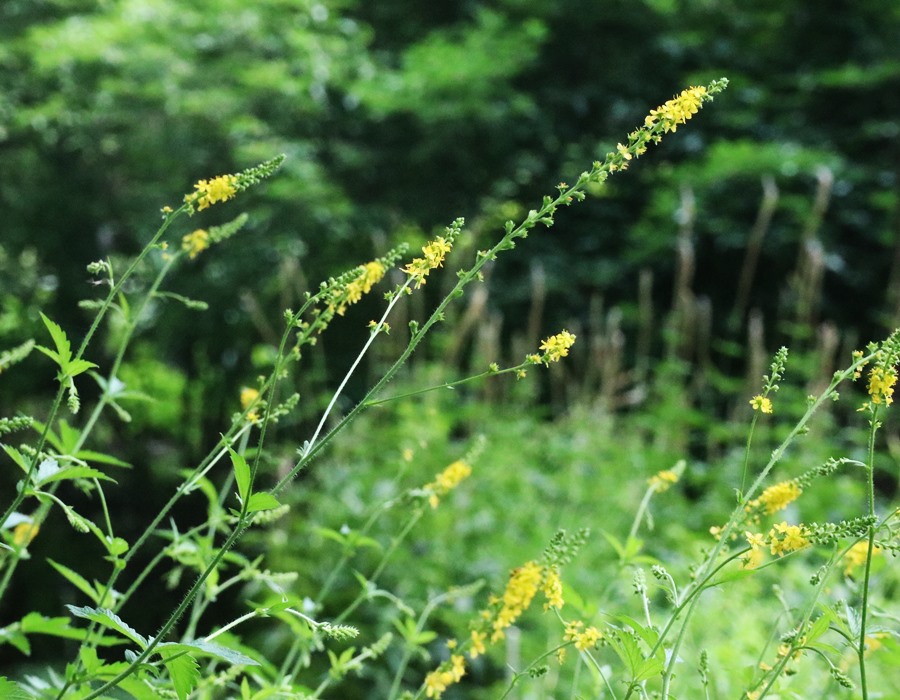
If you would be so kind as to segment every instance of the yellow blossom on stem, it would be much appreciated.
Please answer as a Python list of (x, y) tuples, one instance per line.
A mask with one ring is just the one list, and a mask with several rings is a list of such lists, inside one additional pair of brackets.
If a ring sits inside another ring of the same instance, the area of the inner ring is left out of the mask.
[(512, 625), (515, 621), (529, 606), (541, 583), (542, 573), (542, 567), (533, 560), (520, 567), (513, 570), (505, 591), (501, 598), (502, 606), (492, 624), (493, 632), (490, 641), (495, 642), (504, 638), (505, 634), (504, 630)]
[(413, 261), (406, 265), (403, 269), (415, 282), (416, 289), (425, 284), (425, 277), (429, 274), (431, 270), (442, 266), (444, 260), (446, 256), (450, 251), (452, 247), (451, 242), (443, 237), (439, 237), (422, 248), (423, 257), (413, 259)]
[(359, 277), (348, 284), (345, 291), (344, 302), (336, 308), (337, 315), (343, 315), (348, 305), (353, 305), (360, 301), (363, 295), (371, 291), (372, 287), (380, 281), (384, 276), (386, 272), (386, 266), (380, 261), (376, 260), (365, 264)]
[(572, 642), (578, 651), (585, 651), (594, 647), (599, 642), (602, 637), (602, 633), (595, 627), (591, 626), (585, 628), (583, 622), (576, 620), (566, 624), (564, 635), (564, 640)]
[(544, 351), (544, 355), (539, 358), (545, 365), (551, 362), (556, 362), (568, 355), (569, 348), (575, 343), (576, 336), (564, 330), (559, 333), (548, 338), (543, 341), (539, 349)]
[(40, 527), (37, 523), (29, 522), (20, 522), (13, 530), (12, 542), (17, 547), (27, 547), (39, 532)]
[[(845, 576), (851, 575), (854, 569), (865, 564), (868, 551), (868, 540), (861, 540), (853, 545), (844, 556), (845, 562), (845, 566), (843, 572)], [(881, 548), (874, 546), (872, 550), (873, 557), (881, 552)]]
[(809, 543), (803, 527), (798, 525), (788, 525), (785, 521), (774, 526), (768, 534), (771, 554), (781, 556), (786, 554), (806, 547)]
[(550, 608), (561, 609), (564, 604), (562, 592), (562, 583), (558, 569), (555, 566), (546, 568), (546, 574), (542, 589), (546, 600), (544, 607), (545, 611)]
[(437, 669), (427, 674), (424, 683), (427, 698), (440, 698), (447, 687), (460, 681), (465, 674), (465, 661), (463, 656), (459, 655), (451, 655), (450, 661), (444, 663)]
[(652, 128), (658, 123), (662, 125), (664, 133), (677, 131), (677, 125), (683, 124), (698, 112), (703, 100), (707, 95), (707, 89), (702, 86), (697, 87), (693, 86), (681, 92), (682, 93), (651, 112), (645, 119), (645, 127)]
[(487, 637), (486, 633), (476, 630), (472, 630), (470, 635), (471, 645), (469, 655), (471, 659), (475, 659), (486, 652), (485, 642)]
[(194, 259), (203, 251), (209, 247), (209, 235), (207, 231), (203, 229), (198, 229), (186, 235), (182, 238), (182, 242), (181, 246), (182, 250), (188, 253), (190, 259)]
[[(253, 388), (246, 387), (241, 390), (240, 397), (241, 409), (246, 410), (259, 401), (260, 395), (259, 391)], [(259, 423), (259, 415), (255, 410), (249, 412), (246, 419), (252, 423)]]
[(764, 558), (764, 554), (763, 549), (766, 545), (765, 537), (761, 534), (752, 533), (747, 530), (745, 537), (751, 549), (741, 557), (743, 569), (755, 569), (761, 564)]
[(875, 366), (869, 373), (868, 392), (871, 398), (871, 402), (876, 405), (881, 404), (890, 405), (893, 401), (892, 397), (897, 379), (897, 375), (894, 369)]
[(762, 508), (766, 514), (772, 514), (787, 507), (792, 502), (798, 498), (801, 494), (802, 490), (798, 483), (794, 480), (789, 480), (772, 485), (765, 489), (759, 497), (751, 501), (747, 505), (747, 510)]
[(223, 175), (207, 180), (200, 180), (194, 186), (196, 191), (185, 196), (184, 201), (195, 206), (201, 211), (216, 203), (226, 201), (234, 197), (237, 191), (238, 178), (234, 175)]
[(432, 508), (436, 508), (439, 503), (441, 497), (445, 495), (455, 488), (459, 483), (471, 475), (472, 468), (462, 460), (457, 460), (444, 469), (440, 474), (436, 475), (435, 480), (424, 487), (425, 490), (431, 491), (429, 498), (429, 502)]
[(749, 401), (754, 410), (767, 414), (773, 413), (773, 405), (770, 399), (761, 395), (757, 395)]
[(678, 474), (672, 470), (662, 470), (647, 480), (648, 485), (653, 488), (655, 492), (660, 493), (666, 491), (670, 486), (678, 481)]

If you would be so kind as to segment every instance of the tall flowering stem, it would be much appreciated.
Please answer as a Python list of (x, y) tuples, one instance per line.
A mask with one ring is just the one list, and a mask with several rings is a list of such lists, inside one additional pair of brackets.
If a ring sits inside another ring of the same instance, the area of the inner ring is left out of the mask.
[[(548, 228), (554, 224), (554, 217), (559, 208), (585, 199), (587, 187), (604, 183), (612, 173), (625, 170), (631, 162), (647, 151), (648, 146), (660, 142), (665, 133), (676, 130), (678, 125), (684, 123), (707, 102), (711, 101), (728, 86), (728, 80), (723, 78), (712, 82), (707, 87), (692, 87), (671, 101), (653, 111), (643, 125), (628, 135), (627, 144), (619, 144), (616, 151), (607, 154), (603, 161), (594, 161), (591, 170), (581, 173), (573, 186), (561, 183), (557, 186), (558, 196), (544, 196), (541, 208), (531, 210), (523, 221), (517, 225), (511, 220), (505, 223), (503, 236), (492, 248), (478, 252), (472, 268), (457, 271), (458, 280), (456, 284), (422, 325), (411, 323), (411, 338), (404, 351), (358, 404), (352, 409), (317, 442), (306, 446), (294, 466), (278, 483), (272, 491), (276, 494), (285, 488), (323, 447), (378, 396), (416, 349), (431, 328), (444, 320), (447, 307), (464, 293), (464, 288), (473, 281), (481, 279), (482, 269), (502, 252), (513, 249), (517, 239), (524, 239), (539, 223)], [(411, 277), (393, 294), (406, 293), (411, 283), (420, 286), (427, 272), (443, 263), (445, 243), (459, 234), (465, 221), (459, 218), (447, 230), (447, 235), (423, 251), (423, 257), (412, 262), (405, 270)]]

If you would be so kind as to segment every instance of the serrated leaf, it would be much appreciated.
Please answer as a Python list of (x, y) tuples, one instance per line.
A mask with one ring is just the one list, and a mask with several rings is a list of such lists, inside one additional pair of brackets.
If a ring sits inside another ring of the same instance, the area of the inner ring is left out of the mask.
[(232, 461), (239, 498), (243, 504), (249, 495), (250, 483), (250, 468), (244, 457), (235, 451), (231, 447), (227, 447)]
[(91, 584), (82, 576), (68, 567), (48, 558), (47, 560), (54, 569), (73, 585), (90, 598), (92, 602), (97, 603), (99, 600), (99, 595)]
[(77, 359), (69, 362), (66, 366), (66, 374), (71, 378), (79, 375), (93, 368), (97, 368), (98, 365), (83, 359)]
[(159, 651), (165, 666), (169, 672), (171, 682), (179, 700), (185, 700), (196, 686), (200, 678), (199, 664), (191, 655), (186, 653), (175, 658), (169, 658), (178, 652), (168, 649)]
[(231, 648), (203, 640), (195, 640), (191, 642), (165, 642), (161, 643), (157, 646), (157, 650), (164, 649), (170, 649), (176, 652), (199, 652), (206, 656), (212, 656), (228, 662), (234, 665), (250, 665), (255, 666), (260, 665), (258, 662), (246, 655)]
[(48, 330), (56, 346), (57, 352), (55, 353), (38, 345), (37, 348), (52, 358), (56, 359), (61, 368), (69, 362), (71, 358), (71, 345), (65, 333), (60, 326), (51, 320), (41, 312), (40, 314), (41, 318)]
[(104, 608), (78, 607), (70, 605), (66, 605), (72, 614), (78, 617), (93, 621), (121, 634), (136, 643), (143, 649), (148, 645), (148, 640), (127, 624), (112, 611)]
[(265, 492), (256, 492), (249, 498), (247, 509), (247, 513), (270, 510), (280, 507), (280, 502), (271, 493)]

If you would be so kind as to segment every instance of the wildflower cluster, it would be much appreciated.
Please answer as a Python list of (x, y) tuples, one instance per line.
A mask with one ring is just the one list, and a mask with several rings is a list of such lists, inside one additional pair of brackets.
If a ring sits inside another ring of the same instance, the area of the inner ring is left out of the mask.
[[(190, 215), (197, 211), (202, 211), (217, 203), (230, 200), (238, 193), (247, 189), (261, 180), (272, 175), (284, 161), (286, 157), (282, 155), (236, 174), (229, 174), (217, 176), (210, 179), (201, 179), (194, 186), (194, 191), (184, 196), (184, 201)], [(172, 212), (171, 207), (163, 207), (163, 213), (167, 215)]]
[(465, 662), (463, 656), (454, 654), (438, 668), (428, 673), (424, 682), (424, 686), (427, 698), (440, 698), (447, 687), (460, 681), (465, 674)]
[(602, 632), (597, 628), (593, 626), (585, 626), (583, 622), (579, 620), (575, 620), (566, 624), (563, 640), (568, 642), (572, 642), (578, 651), (586, 651), (595, 647), (603, 637)]
[(564, 330), (559, 333), (544, 339), (538, 348), (544, 352), (541, 354), (532, 354), (527, 357), (525, 361), (535, 364), (543, 364), (548, 367), (550, 362), (557, 362), (563, 357), (567, 356), (570, 348), (574, 345), (576, 339), (575, 335)]
[(471, 466), (462, 460), (456, 460), (435, 477), (434, 481), (424, 486), (424, 490), (429, 493), (428, 500), (432, 508), (436, 508), (441, 498), (452, 490), (465, 479), (471, 475)]
[(241, 390), (240, 397), (240, 403), (243, 410), (246, 411), (252, 407), (255, 410), (250, 410), (246, 415), (247, 421), (254, 424), (259, 423), (260, 419), (258, 411), (261, 403), (260, 398), (260, 392), (254, 388), (245, 387)]
[[(473, 623), (468, 641), (468, 656), (473, 660), (486, 653), (488, 646), (505, 638), (507, 629), (529, 608), (538, 592), (542, 593), (545, 599), (544, 609), (561, 609), (564, 604), (559, 567), (555, 561), (545, 561), (541, 563), (532, 560), (511, 571), (506, 587), (501, 596), (490, 596), (487, 608), (482, 611)], [(440, 698), (446, 688), (461, 679), (465, 671), (465, 658), (455, 654), (426, 676), (423, 686), (427, 697)], [(550, 547), (554, 552), (562, 553), (574, 547), (565, 537), (565, 533), (558, 533)], [(450, 644), (451, 648), (456, 648), (455, 641)]]
[(677, 483), (679, 476), (677, 472), (671, 469), (667, 469), (659, 472), (647, 480), (649, 486), (655, 493), (661, 493), (669, 489), (673, 484)]
[(700, 86), (692, 86), (656, 109), (652, 110), (645, 120), (645, 126), (651, 128), (658, 124), (662, 127), (664, 133), (677, 131), (677, 126), (685, 123), (697, 113), (705, 100), (710, 98), (706, 87)]
[(390, 251), (384, 256), (348, 271), (335, 278), (331, 278), (320, 285), (319, 292), (307, 302), (304, 308), (312, 307), (311, 314), (313, 318), (309, 321), (301, 320), (303, 313), (287, 316), (299, 329), (301, 338), (298, 342), (298, 346), (313, 334), (320, 334), (325, 330), (336, 315), (343, 315), (347, 307), (360, 301), (363, 295), (369, 293), (406, 250), (406, 246), (399, 246)]
[(198, 229), (186, 235), (182, 239), (181, 249), (187, 253), (190, 259), (194, 259), (203, 251), (209, 247), (209, 234), (207, 230), (203, 229)]
[(451, 225), (445, 229), (445, 236), (440, 236), (422, 247), (423, 257), (414, 259), (403, 268), (418, 289), (425, 284), (425, 278), (430, 274), (431, 270), (441, 267), (446, 256), (450, 251), (456, 238), (460, 233), (465, 220), (459, 217)]
[(802, 494), (802, 489), (798, 480), (792, 479), (775, 484), (765, 489), (760, 496), (746, 503), (745, 510), (753, 522), (758, 522), (761, 514), (770, 515), (784, 509)]
[[(860, 411), (871, 409), (881, 405), (888, 406), (893, 403), (893, 395), (898, 376), (896, 368), (900, 361), (900, 328), (879, 345), (874, 343), (870, 344), (867, 348), (868, 352), (874, 359), (874, 364), (868, 375), (867, 389), (870, 399), (860, 407)], [(854, 351), (852, 356), (855, 364), (854, 379), (858, 379), (862, 376), (862, 372), (869, 360), (861, 361), (863, 357), (863, 351)]]

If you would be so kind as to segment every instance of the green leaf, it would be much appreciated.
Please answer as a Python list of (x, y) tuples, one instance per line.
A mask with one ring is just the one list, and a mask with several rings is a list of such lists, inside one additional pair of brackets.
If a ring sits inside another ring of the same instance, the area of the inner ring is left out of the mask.
[(24, 691), (17, 683), (9, 680), (5, 677), (0, 676), (0, 698), (4, 698), (6, 700), (29, 700), (32, 696)]
[(65, 333), (60, 326), (51, 320), (41, 312), (40, 315), (52, 338), (57, 349), (56, 353), (41, 346), (36, 346), (38, 350), (55, 360), (61, 369), (65, 370), (71, 359), (71, 345)]
[(196, 686), (200, 678), (199, 664), (191, 655), (186, 653), (174, 658), (169, 658), (178, 653), (172, 649), (160, 650), (160, 654), (169, 673), (173, 688), (180, 700), (185, 700)]
[(258, 662), (242, 653), (228, 647), (202, 640), (195, 640), (191, 642), (164, 642), (159, 644), (156, 648), (158, 650), (165, 649), (169, 649), (175, 652), (190, 652), (194, 653), (199, 652), (206, 656), (212, 656), (228, 662), (234, 665), (245, 665), (256, 666), (260, 665)]
[[(67, 617), (60, 617), (48, 618), (36, 612), (31, 612), (21, 619), (19, 624), (22, 632), (26, 634), (44, 634), (67, 639), (82, 640), (87, 637), (87, 630), (71, 627), (71, 619)], [(111, 646), (121, 644), (122, 640), (118, 637), (111, 637), (105, 636), (98, 639), (93, 637), (99, 646)]]
[(89, 462), (93, 462), (126, 468), (130, 468), (131, 464), (123, 461), (112, 456), (101, 453), (88, 450), (80, 450), (74, 456), (82, 460)]
[(116, 483), (115, 480), (108, 476), (104, 473), (91, 467), (75, 466), (61, 469), (40, 479), (35, 486), (41, 487), (49, 483), (70, 479), (93, 478), (109, 481)]
[(99, 600), (99, 595), (92, 585), (82, 576), (68, 567), (48, 558), (47, 560), (54, 569), (59, 573), (68, 581), (85, 594), (90, 600), (96, 604)]
[(17, 449), (8, 445), (4, 444), (0, 445), (6, 453), (27, 475), (29, 466), (24, 457)]
[(69, 363), (66, 368), (66, 374), (71, 378), (79, 375), (93, 368), (97, 368), (98, 365), (83, 359), (76, 359)]
[(96, 622), (121, 634), (136, 643), (143, 649), (148, 645), (148, 640), (124, 622), (114, 613), (110, 610), (104, 608), (78, 607), (70, 605), (66, 605), (70, 612), (77, 617), (83, 618)]
[(258, 492), (251, 495), (248, 503), (247, 512), (249, 513), (274, 509), (280, 507), (280, 502), (271, 494), (267, 492)]
[(236, 483), (238, 488), (238, 495), (243, 504), (249, 495), (250, 483), (250, 468), (243, 456), (239, 454), (230, 447), (227, 447), (230, 454), (234, 470)]

